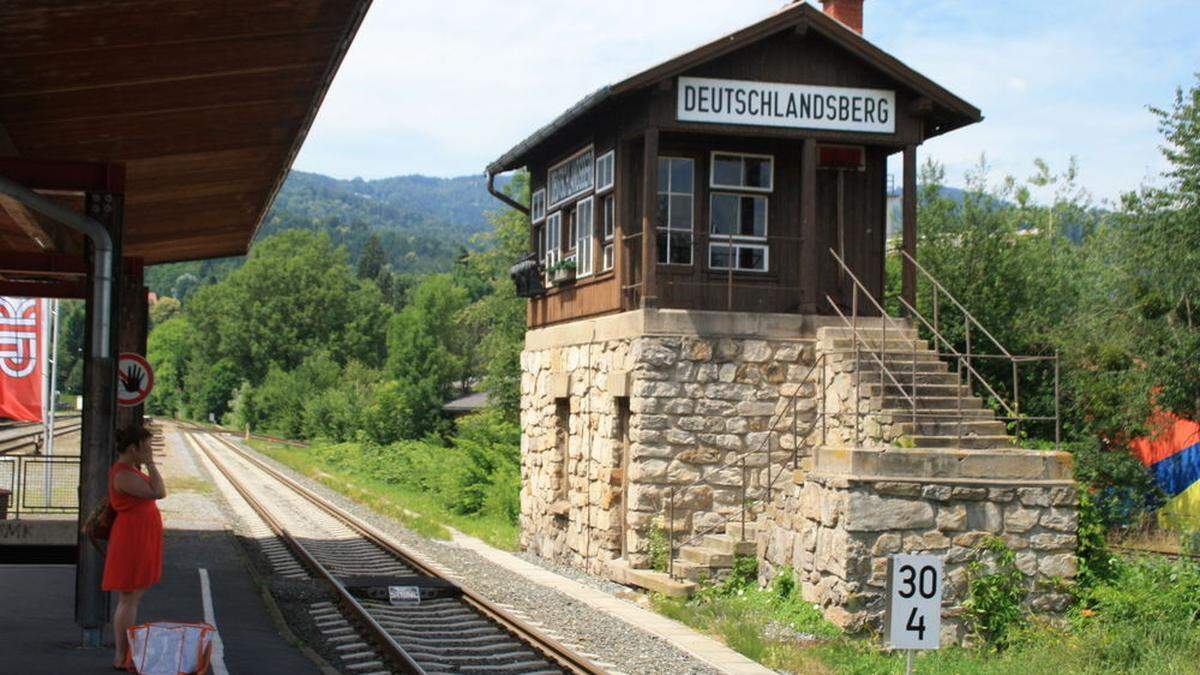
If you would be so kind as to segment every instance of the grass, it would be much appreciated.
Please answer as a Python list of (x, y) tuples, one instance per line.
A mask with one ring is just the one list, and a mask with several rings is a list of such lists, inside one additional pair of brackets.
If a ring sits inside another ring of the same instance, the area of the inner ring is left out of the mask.
[(519, 547), (519, 531), (517, 526), (500, 517), (492, 516), (473, 516), (454, 513), (445, 508), (430, 494), (378, 479), (365, 473), (331, 464), (306, 448), (252, 439), (247, 442), (256, 450), (380, 513), (396, 519), (406, 527), (426, 537), (445, 540), (450, 538), (448, 526), (484, 541), (498, 548), (513, 551)]
[(186, 492), (191, 492), (205, 494), (209, 494), (213, 493), (214, 487), (212, 483), (206, 479), (193, 476), (178, 476), (171, 479), (168, 486), (171, 491)]
[[(924, 675), (1010, 675), (1127, 673), (1138, 675), (1157, 673), (1196, 673), (1200, 662), (1200, 566), (1186, 561), (1137, 560), (1116, 562), (1114, 576), (1089, 589), (1079, 591), (1080, 600), (1063, 620), (1053, 623), (1029, 618), (1015, 628), (1007, 648), (999, 649), (985, 645), (973, 648), (949, 647), (916, 655), (915, 671)], [(785, 581), (760, 590), (744, 576), (721, 585), (707, 587), (687, 602), (655, 596), (654, 603), (658, 611), (713, 636), (739, 652), (771, 668), (791, 673), (852, 673), (858, 675), (888, 675), (904, 672), (905, 654), (889, 652), (877, 640), (852, 637), (824, 620), (816, 608), (802, 600), (788, 573)]]

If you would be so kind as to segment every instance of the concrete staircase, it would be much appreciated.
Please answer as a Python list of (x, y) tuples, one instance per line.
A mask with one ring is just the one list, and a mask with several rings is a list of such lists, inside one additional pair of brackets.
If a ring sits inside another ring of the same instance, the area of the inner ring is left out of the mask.
[(746, 521), (743, 531), (742, 521), (738, 520), (725, 522), (725, 529), (724, 533), (703, 534), (697, 542), (679, 547), (679, 555), (674, 562), (674, 574), (676, 578), (697, 582), (705, 580), (719, 580), (733, 567), (735, 555), (755, 555), (757, 549), (756, 540), (757, 530), (755, 521)]
[[(993, 449), (1015, 447), (1015, 440), (1007, 432), (1006, 427), (951, 367), (950, 363), (931, 348), (927, 340), (917, 338), (915, 329), (905, 327), (903, 331), (874, 328), (859, 328), (860, 341), (857, 356), (852, 329), (845, 327), (823, 327), (818, 330), (818, 343), (833, 367), (859, 373), (863, 410), (871, 410), (882, 425), (894, 424), (897, 432), (892, 443), (916, 448)], [(909, 397), (914, 400), (917, 414), (915, 419)], [(883, 372), (880, 360), (888, 371)]]

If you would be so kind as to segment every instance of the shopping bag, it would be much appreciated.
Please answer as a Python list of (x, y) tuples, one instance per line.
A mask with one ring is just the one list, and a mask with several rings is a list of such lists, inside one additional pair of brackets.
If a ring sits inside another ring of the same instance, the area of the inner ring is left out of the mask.
[(207, 672), (216, 629), (207, 623), (151, 622), (128, 628), (129, 649), (126, 656), (126, 667), (141, 675), (179, 675), (202, 674)]

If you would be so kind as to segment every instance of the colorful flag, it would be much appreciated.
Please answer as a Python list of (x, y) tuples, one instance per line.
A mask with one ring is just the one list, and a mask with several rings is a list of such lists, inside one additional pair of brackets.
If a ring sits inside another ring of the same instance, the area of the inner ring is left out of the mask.
[(0, 417), (23, 421), (38, 422), (42, 420), (44, 383), (43, 376), (43, 362), (45, 358), (45, 334), (43, 330), (43, 312), (45, 303), (35, 299), (0, 296)]

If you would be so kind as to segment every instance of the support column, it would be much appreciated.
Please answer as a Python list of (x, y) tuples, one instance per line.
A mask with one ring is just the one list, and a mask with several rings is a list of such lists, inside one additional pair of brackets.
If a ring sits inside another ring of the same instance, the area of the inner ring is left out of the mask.
[[(916, 255), (917, 201), (917, 145), (912, 144), (905, 146), (903, 152), (902, 243), (903, 250), (915, 259)], [(902, 296), (911, 306), (916, 307), (916, 268), (907, 258), (902, 261)]]
[(801, 165), (800, 259), (801, 263), (800, 281), (802, 289), (802, 301), (807, 313), (816, 313), (823, 300), (820, 294), (819, 280), (823, 278), (820, 272), (822, 264), (829, 254), (823, 249), (817, 226), (817, 171), (818, 157), (816, 139), (806, 138), (802, 140)]
[[(116, 356), (100, 359), (85, 350), (84, 391), (80, 455), (79, 526), (107, 497), (107, 471), (115, 458), (114, 435), (116, 416)], [(78, 550), (75, 596), (75, 617), (83, 632), (82, 639), (85, 647), (100, 647), (104, 627), (109, 617), (109, 596), (101, 588), (104, 560), (102, 554), (80, 533), (77, 542)], [(123, 195), (109, 192), (88, 192), (85, 196), (85, 215), (105, 225), (113, 240), (114, 250), (112, 270), (114, 292), (110, 314), (110, 344), (117, 345), (121, 292), (121, 241), (123, 229)], [(85, 344), (91, 344), (92, 313), (100, 310), (93, 304), (93, 293), (87, 293)], [(96, 283), (89, 263), (88, 288)], [(93, 254), (89, 242), (87, 249), (89, 259)]]
[[(118, 355), (123, 352), (137, 353), (145, 356), (148, 330), (148, 315), (147, 290), (144, 285), (144, 266), (141, 258), (125, 258), (122, 277), (118, 286), (119, 298), (118, 304), (119, 310), (116, 349)], [(116, 408), (116, 430), (134, 424), (141, 424), (144, 412), (144, 404), (128, 407), (120, 406)]]
[(645, 133), (643, 149), (642, 222), (642, 266), (641, 307), (656, 307), (658, 303), (656, 233), (658, 173), (659, 131), (657, 127), (649, 127)]

